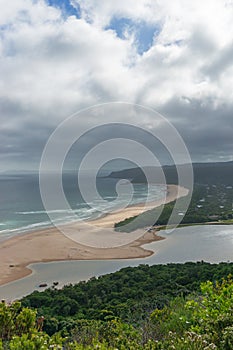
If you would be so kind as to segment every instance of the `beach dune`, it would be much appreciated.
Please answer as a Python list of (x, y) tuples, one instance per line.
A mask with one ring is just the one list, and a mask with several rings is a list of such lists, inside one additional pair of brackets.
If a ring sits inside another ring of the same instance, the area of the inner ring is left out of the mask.
[[(149, 257), (153, 252), (143, 249), (143, 245), (150, 242), (163, 239), (157, 235), (155, 230), (146, 231), (145, 229), (137, 230), (131, 233), (116, 233), (114, 230), (114, 224), (125, 219), (139, 214), (145, 211), (175, 200), (176, 198), (186, 196), (189, 191), (185, 188), (172, 185), (167, 185), (167, 194), (165, 198), (145, 205), (141, 204), (125, 208), (88, 223), (77, 222), (64, 225), (65, 229), (69, 233), (68, 237), (55, 227), (23, 234), (12, 238), (5, 241), (0, 244), (0, 258), (1, 268), (0, 285), (24, 277), (32, 272), (27, 266), (32, 263), (69, 260), (127, 259)], [(131, 235), (127, 237), (127, 244), (125, 244), (125, 235)], [(84, 243), (89, 241), (89, 245)], [(112, 246), (108, 243), (112, 241)], [(111, 234), (111, 240), (108, 238)]]

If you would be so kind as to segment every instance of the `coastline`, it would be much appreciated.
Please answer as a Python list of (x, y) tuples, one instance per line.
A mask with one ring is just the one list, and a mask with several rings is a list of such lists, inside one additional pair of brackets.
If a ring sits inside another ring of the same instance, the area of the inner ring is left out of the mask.
[[(138, 215), (143, 212), (148, 210), (173, 201), (178, 198), (186, 196), (189, 191), (185, 188), (179, 187), (175, 185), (168, 185), (166, 197), (156, 201), (148, 203), (147, 205), (139, 204), (122, 209), (92, 221), (90, 225), (84, 225), (78, 222), (67, 224), (66, 228), (75, 233), (76, 241), (79, 236), (82, 243), (82, 237), (88, 234), (92, 236), (93, 242), (96, 242), (97, 246), (89, 246), (78, 243), (64, 235), (55, 227), (35, 231), (11, 238), (0, 243), (1, 268), (0, 285), (2, 285), (21, 278), (31, 274), (31, 270), (27, 266), (32, 263), (58, 261), (73, 260), (100, 260), (123, 259), (142, 258), (150, 256), (154, 253), (141, 247), (145, 244), (164, 239), (157, 235), (157, 229), (148, 232), (144, 230), (138, 230), (139, 237), (134, 240), (133, 235), (130, 243), (112, 247), (104, 247), (104, 240), (107, 238), (101, 233), (101, 228), (107, 228), (109, 232), (116, 234), (114, 230), (114, 224), (127, 218)], [(102, 239), (103, 246), (99, 245)]]

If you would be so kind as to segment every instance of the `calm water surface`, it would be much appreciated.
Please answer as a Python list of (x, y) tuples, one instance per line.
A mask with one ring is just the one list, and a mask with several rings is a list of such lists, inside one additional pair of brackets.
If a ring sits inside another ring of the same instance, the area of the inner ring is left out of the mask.
[(36, 289), (43, 290), (37, 286), (41, 283), (47, 283), (50, 287), (54, 281), (59, 281), (59, 286), (71, 283), (75, 283), (82, 280), (86, 280), (94, 276), (98, 276), (116, 271), (123, 267), (130, 266), (136, 266), (140, 264), (165, 264), (170, 262), (179, 263), (189, 261), (198, 261), (202, 260), (213, 263), (225, 261), (233, 261), (233, 226), (194, 226), (177, 229), (171, 233), (167, 233), (164, 231), (160, 231), (160, 235), (167, 238), (164, 240), (148, 244), (143, 247), (154, 251), (154, 254), (148, 258), (141, 259), (115, 260), (91, 261), (71, 261), (47, 263), (39, 263), (31, 265), (33, 272), (31, 275), (15, 282), (12, 282), (4, 286), (0, 287), (0, 298), (10, 300), (18, 298), (30, 293)]

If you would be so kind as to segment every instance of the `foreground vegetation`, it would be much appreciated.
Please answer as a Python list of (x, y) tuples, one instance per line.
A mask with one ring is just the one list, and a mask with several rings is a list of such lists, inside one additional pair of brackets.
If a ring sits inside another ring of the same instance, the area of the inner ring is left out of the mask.
[[(8, 305), (4, 302), (0, 302), (0, 349), (21, 350), (34, 350), (57, 349), (71, 350), (92, 349), (115, 349), (178, 350), (207, 350), (211, 349), (228, 350), (233, 349), (233, 281), (230, 276), (221, 279), (233, 270), (233, 264), (222, 263), (218, 265), (212, 265), (203, 262), (161, 266), (142, 266), (135, 268), (124, 269), (118, 272), (87, 282), (57, 290), (50, 289), (40, 293), (34, 293), (19, 302)], [(141, 305), (141, 317), (138, 309), (135, 316), (126, 316), (134, 313), (132, 306)], [(80, 314), (84, 295), (80, 295), (82, 289), (87, 299)], [(59, 324), (60, 330), (51, 327)], [(119, 312), (122, 316), (117, 316), (118, 310), (125, 310)], [(210, 281), (199, 283), (204, 279)], [(67, 309), (63, 308), (66, 301)], [(41, 317), (42, 310), (45, 318)], [(114, 298), (110, 303), (110, 296)], [(70, 310), (67, 315), (68, 305)], [(71, 307), (76, 306), (76, 311)], [(91, 309), (93, 313), (91, 318)]]
[[(216, 222), (223, 223), (233, 223), (233, 190), (232, 186), (222, 185), (207, 185), (195, 184), (190, 205), (186, 213), (182, 219), (181, 224), (206, 223)], [(136, 230), (134, 229), (142, 228), (153, 225), (165, 225), (167, 224), (173, 210), (175, 203), (174, 201), (165, 205), (161, 214), (156, 221), (153, 219), (158, 217), (158, 213), (160, 212), (160, 208), (156, 208), (148, 211), (136, 217), (132, 217), (115, 224), (115, 230), (117, 231), (130, 232)], [(184, 197), (177, 200), (178, 207), (177, 205), (176, 215), (183, 215), (182, 210), (178, 209), (183, 207)]]
[(188, 262), (183, 264), (152, 265), (154, 266), (142, 265), (135, 267), (126, 267), (117, 272), (106, 275), (73, 285), (66, 286), (62, 289), (58, 289), (50, 288), (42, 292), (35, 291), (30, 295), (22, 299), (23, 306), (37, 309), (40, 316), (42, 315), (47, 319), (43, 327), (50, 335), (58, 331), (65, 332), (72, 328), (76, 321), (82, 319), (103, 321), (107, 319), (118, 318), (127, 323), (141, 327), (144, 322), (155, 308), (162, 308), (170, 302), (175, 296), (186, 296), (193, 291), (200, 292), (200, 283), (209, 280), (214, 282), (233, 273), (233, 263), (229, 263), (211, 264), (203, 262), (196, 263)]

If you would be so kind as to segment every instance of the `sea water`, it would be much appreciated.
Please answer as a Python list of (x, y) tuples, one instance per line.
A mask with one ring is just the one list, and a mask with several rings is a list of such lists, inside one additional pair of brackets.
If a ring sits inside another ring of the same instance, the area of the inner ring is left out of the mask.
[[(19, 174), (3, 175), (0, 175), (0, 241), (25, 232), (50, 227), (51, 223), (47, 212), (44, 207), (41, 199), (38, 174)], [(114, 211), (114, 204), (117, 197), (116, 186), (119, 180), (108, 177), (100, 176), (96, 178), (96, 184), (99, 194), (105, 201), (100, 201), (95, 195), (91, 196), (91, 200), (87, 203), (83, 198), (79, 188), (77, 175), (72, 173), (65, 173), (63, 176), (63, 189), (70, 206), (70, 209), (59, 208), (59, 211), (55, 208), (57, 219), (60, 224), (59, 213), (61, 218), (62, 222), (66, 223), (74, 219), (73, 213), (75, 213), (77, 220), (83, 220), (96, 218), (102, 215), (104, 211), (110, 208)], [(147, 184), (134, 184), (132, 200), (130, 201), (130, 205), (142, 203), (147, 200), (152, 201), (160, 199), (164, 197), (166, 193), (166, 187), (162, 185), (156, 185), (150, 186), (149, 194)], [(91, 172), (86, 172), (81, 175), (86, 183), (86, 189), (88, 185), (91, 176)], [(128, 194), (122, 198), (122, 206), (124, 206), (128, 199)], [(125, 186), (123, 181), (120, 186)]]

